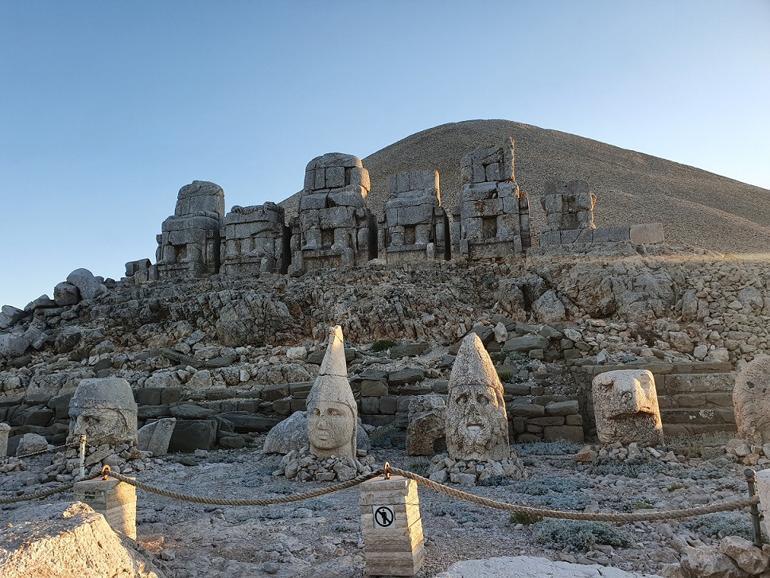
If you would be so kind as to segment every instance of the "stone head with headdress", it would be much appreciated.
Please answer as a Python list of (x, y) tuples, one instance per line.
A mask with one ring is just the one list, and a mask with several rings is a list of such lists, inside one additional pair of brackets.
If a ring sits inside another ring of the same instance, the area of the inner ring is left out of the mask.
[(338, 325), (329, 330), (327, 349), (317, 377), (312, 387), (307, 400), (308, 426), (308, 437), (311, 453), (322, 458), (333, 456), (356, 458), (356, 441), (357, 407), (347, 376), (347, 372), (342, 331)]

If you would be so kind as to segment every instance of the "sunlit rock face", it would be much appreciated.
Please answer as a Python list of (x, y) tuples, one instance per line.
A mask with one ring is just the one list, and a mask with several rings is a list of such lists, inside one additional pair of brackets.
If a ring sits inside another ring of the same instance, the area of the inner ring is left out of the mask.
[(662, 443), (663, 433), (655, 383), (652, 373), (647, 370), (636, 369), (611, 371), (599, 374), (593, 379), (592, 392), (598, 440), (604, 444), (619, 442), (625, 444), (635, 442), (650, 445)]
[(471, 333), (463, 339), (450, 375), (446, 416), (446, 440), (448, 453), (451, 458), (466, 460), (501, 460), (510, 456), (507, 418), (504, 400), (504, 390), (490, 357), (476, 333)]
[(340, 326), (334, 326), (329, 332), (327, 350), (317, 377), (307, 399), (308, 425), (308, 437), (311, 454), (321, 458), (333, 456), (356, 458), (356, 438), (357, 406), (347, 376), (343, 335)]
[(114, 445), (125, 443), (137, 444), (137, 408), (130, 385), (125, 379), (115, 378), (94, 378), (81, 380), (70, 402), (69, 409), (70, 420), (68, 442), (77, 441), (82, 434), (86, 434), (89, 445), (99, 445), (103, 443)]

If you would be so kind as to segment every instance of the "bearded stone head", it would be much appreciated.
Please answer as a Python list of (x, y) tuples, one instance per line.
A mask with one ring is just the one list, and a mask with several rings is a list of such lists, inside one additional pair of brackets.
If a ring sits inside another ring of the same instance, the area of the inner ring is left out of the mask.
[(488, 461), (507, 459), (510, 455), (507, 417), (503, 394), (504, 390), (490, 357), (476, 333), (471, 333), (463, 339), (453, 366), (449, 380), (446, 417), (446, 443), (449, 456), (455, 459)]
[(85, 434), (89, 444), (96, 445), (104, 443), (115, 445), (123, 443), (137, 444), (137, 407), (129, 384), (125, 379), (113, 378), (95, 378), (81, 380), (69, 404), (69, 414), (70, 420), (68, 442), (77, 441), (81, 435)]
[(635, 442), (650, 445), (662, 443), (663, 433), (655, 383), (652, 373), (647, 370), (636, 369), (632, 370), (619, 370), (602, 373), (593, 378), (592, 391), (598, 439), (601, 443), (608, 444), (618, 442), (625, 444)]
[(356, 458), (356, 442), (357, 406), (347, 376), (342, 330), (338, 325), (330, 330), (326, 353), (317, 377), (307, 399), (308, 435), (310, 450), (313, 455), (323, 458), (331, 456)]

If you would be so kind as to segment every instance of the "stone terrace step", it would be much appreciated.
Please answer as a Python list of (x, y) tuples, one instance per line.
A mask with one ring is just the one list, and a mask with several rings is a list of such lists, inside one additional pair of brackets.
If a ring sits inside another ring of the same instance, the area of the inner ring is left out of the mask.
[(687, 374), (670, 374), (659, 376), (656, 382), (658, 397), (665, 434), (672, 437), (706, 434), (731, 433), (735, 431), (735, 420), (732, 403), (732, 391), (735, 380), (735, 373), (689, 373)]

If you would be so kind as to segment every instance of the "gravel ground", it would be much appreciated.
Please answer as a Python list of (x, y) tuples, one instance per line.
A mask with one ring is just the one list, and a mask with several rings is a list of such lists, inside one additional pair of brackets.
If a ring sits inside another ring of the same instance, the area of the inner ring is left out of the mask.
[[(137, 510), (138, 543), (154, 555), (157, 563), (170, 576), (361, 576), (363, 571), (363, 547), (359, 526), (358, 492), (353, 489), (296, 504), (271, 507), (213, 507), (184, 503), (139, 491)], [(511, 514), (457, 501), (421, 488), (420, 493), (422, 520), (426, 541), (426, 560), (420, 576), (432, 576), (456, 561), (501, 556), (530, 555), (581, 563), (596, 563), (655, 574), (664, 563), (678, 561), (675, 543), (712, 543), (725, 534), (748, 533), (751, 523), (747, 512), (723, 514), (681, 522), (632, 524), (606, 529), (596, 544), (580, 542), (581, 532), (567, 525), (565, 534), (549, 543), (543, 536), (554, 523), (511, 519)], [(497, 486), (471, 488), (472, 492), (499, 500), (566, 509), (623, 511), (674, 508), (745, 496), (742, 467), (722, 457), (708, 461), (692, 459), (679, 465), (654, 461), (634, 466), (619, 461), (598, 466), (577, 465), (571, 456), (523, 456), (530, 478)], [(190, 493), (223, 497), (265, 497), (302, 492), (318, 486), (273, 476), (281, 456), (263, 455), (258, 449), (212, 451), (202, 455), (170, 456), (137, 475), (142, 481)], [(0, 494), (8, 494), (35, 483), (37, 474), (51, 459), (45, 456), (29, 459), (26, 471), (8, 473), (0, 478)], [(405, 456), (402, 451), (374, 450), (378, 464), (387, 459), (396, 466), (424, 474), (428, 459)], [(5, 507), (2, 517), (13, 519), (13, 507)], [(618, 535), (625, 538), (625, 546), (617, 546)]]

